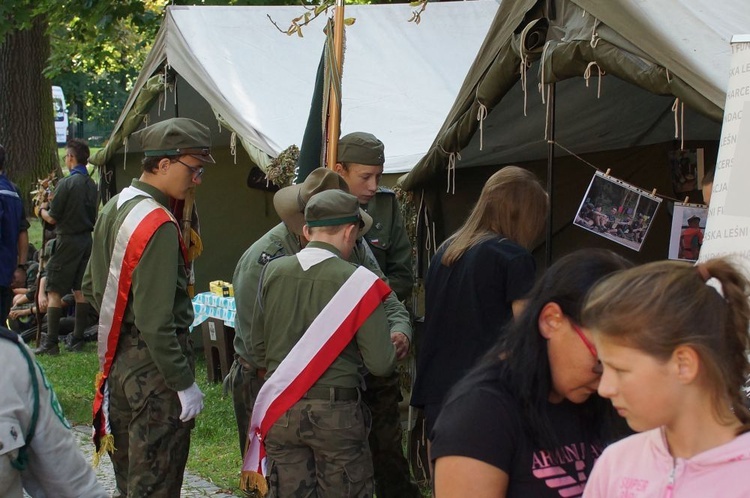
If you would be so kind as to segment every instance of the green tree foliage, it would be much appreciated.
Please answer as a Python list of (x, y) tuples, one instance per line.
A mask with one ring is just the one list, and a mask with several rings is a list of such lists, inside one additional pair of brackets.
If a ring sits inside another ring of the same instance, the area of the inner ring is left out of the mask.
[[(161, 24), (167, 4), (236, 5), (300, 5), (300, 14), (304, 15), (304, 6), (312, 8), (319, 3), (297, 0), (127, 0), (1, 0), (0, 5), (0, 88), (4, 96), (0, 101), (0, 141), (7, 149), (6, 167), (14, 180), (27, 192), (36, 179), (59, 167), (55, 144), (50, 85), (55, 84), (63, 87), (76, 135), (86, 138), (96, 135), (106, 138), (120, 114)], [(388, 0), (347, 0), (347, 3), (392, 3)]]
[[(11, 177), (27, 192), (35, 179), (58, 167), (52, 115), (51, 76), (57, 77), (66, 71), (74, 75), (73, 67), (100, 77), (112, 68), (121, 67), (129, 61), (118, 51), (125, 50), (129, 51), (138, 44), (124, 45), (134, 40), (123, 36), (124, 31), (137, 38), (142, 32), (132, 30), (133, 26), (141, 27), (158, 26), (160, 13), (164, 3), (151, 0), (120, 0), (113, 2), (94, 0), (16, 0), (12, 2), (6, 0), (0, 3), (0, 84), (3, 94), (0, 105), (0, 142), (5, 145), (7, 153), (6, 166)], [(84, 78), (70, 76), (71, 88), (76, 88), (76, 77), (80, 87), (88, 86)], [(97, 61), (96, 66), (104, 69), (96, 70), (91, 61)], [(63, 59), (69, 62), (65, 67), (60, 64)]]

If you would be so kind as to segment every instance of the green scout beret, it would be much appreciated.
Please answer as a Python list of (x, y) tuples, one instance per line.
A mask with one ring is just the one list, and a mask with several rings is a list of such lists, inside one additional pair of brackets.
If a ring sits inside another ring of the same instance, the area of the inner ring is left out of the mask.
[(145, 156), (167, 156), (190, 155), (206, 163), (216, 163), (210, 152), (210, 133), (208, 127), (194, 120), (187, 118), (171, 118), (147, 127), (133, 134), (139, 142)]
[(357, 197), (338, 189), (322, 191), (312, 196), (308, 202), (305, 211), (305, 220), (308, 227), (336, 226), (359, 222), (360, 236), (368, 231), (372, 223), (372, 218), (360, 208)]
[(352, 163), (377, 166), (382, 166), (385, 160), (384, 153), (384, 144), (372, 134), (364, 132), (355, 132), (344, 136), (338, 141), (337, 158), (337, 162), (342, 163)]

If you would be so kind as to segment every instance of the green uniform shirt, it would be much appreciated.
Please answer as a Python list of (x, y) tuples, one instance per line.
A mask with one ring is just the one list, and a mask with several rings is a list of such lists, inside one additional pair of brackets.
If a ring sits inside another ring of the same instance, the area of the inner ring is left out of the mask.
[[(252, 319), (262, 269), (270, 260), (286, 255), (297, 254), (301, 249), (299, 238), (289, 230), (283, 222), (269, 231), (248, 248), (239, 260), (233, 276), (233, 285), (236, 307), (234, 348), (236, 353), (246, 361), (252, 363), (250, 336), (252, 325)], [(411, 341), (412, 332), (408, 312), (392, 292), (384, 303), (389, 325), (391, 332), (401, 332)], [(361, 241), (358, 242), (348, 261), (367, 268), (383, 278), (383, 273)]]
[[(312, 241), (307, 247), (328, 250), (337, 256), (318, 263), (304, 271), (295, 256), (282, 257), (269, 262), (264, 270), (251, 332), (252, 353), (257, 364), (267, 367), (266, 379), (270, 377), (277, 367), (303, 335), (313, 321), (356, 269), (355, 265), (341, 259), (338, 251), (332, 245)], [(316, 386), (349, 388), (362, 386), (362, 378), (358, 371), (363, 363), (374, 376), (385, 376), (393, 372), (395, 365), (395, 349), (391, 342), (384, 306), (379, 305), (358, 330), (353, 339), (317, 381)]]
[[(187, 279), (184, 259), (180, 248), (178, 228), (172, 223), (165, 223), (154, 233), (132, 275), (132, 284), (122, 325), (134, 324), (140, 332), (149, 349), (151, 359), (165, 378), (167, 386), (176, 391), (184, 390), (194, 383), (194, 374), (189, 365), (186, 353), (179, 344), (176, 334), (177, 329), (187, 330), (193, 320), (193, 306), (187, 291)], [(132, 209), (143, 197), (139, 196), (125, 202), (118, 210), (117, 205), (119, 194), (110, 200), (102, 210), (94, 231), (95, 244), (83, 279), (82, 290), (87, 300), (96, 310), (100, 310), (115, 241), (123, 221)], [(133, 180), (132, 186), (150, 194), (157, 202), (168, 208), (168, 197), (158, 189), (144, 182)], [(140, 365), (132, 365), (135, 370)]]
[(85, 233), (89, 233), (93, 230), (97, 214), (97, 189), (96, 185), (89, 175), (77, 174), (72, 174), (59, 181), (54, 193), (48, 213), (55, 221), (55, 232), (60, 235), (71, 235)]
[(392, 190), (379, 187), (375, 195), (368, 204), (363, 207), (373, 219), (372, 228), (364, 235), (381, 269), (388, 279), (389, 284), (400, 300), (404, 300), (411, 296), (414, 283), (412, 268), (412, 248), (403, 221), (395, 194)]

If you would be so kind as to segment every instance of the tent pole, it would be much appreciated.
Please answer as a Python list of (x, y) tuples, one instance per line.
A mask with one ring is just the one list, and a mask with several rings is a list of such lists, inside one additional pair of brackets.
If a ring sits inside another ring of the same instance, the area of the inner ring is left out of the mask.
[(547, 268), (551, 265), (552, 255), (552, 238), (553, 234), (552, 217), (553, 209), (552, 209), (554, 197), (553, 186), (554, 161), (555, 157), (555, 109), (556, 105), (555, 100), (556, 87), (554, 82), (548, 85), (549, 90), (547, 107), (548, 111), (546, 116), (548, 133), (547, 134), (548, 151), (547, 174), (547, 190), (549, 198), (549, 210), (547, 216), (545, 248), (545, 265)]
[[(329, 95), (328, 112), (329, 110), (327, 135), (328, 141), (328, 145), (326, 151), (326, 167), (333, 169), (336, 163), (338, 142), (340, 131), (341, 110), (339, 104), (341, 97), (336, 94), (334, 88), (331, 88)], [(337, 73), (341, 76), (343, 67), (343, 48), (344, 26), (344, 0), (336, 0), (336, 5), (334, 15), (334, 46), (333, 48)]]

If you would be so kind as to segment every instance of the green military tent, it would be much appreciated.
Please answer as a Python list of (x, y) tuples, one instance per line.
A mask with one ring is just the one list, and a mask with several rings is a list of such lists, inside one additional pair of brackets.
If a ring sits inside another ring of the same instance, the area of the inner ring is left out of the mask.
[[(318, 63), (324, 43), (323, 18), (302, 28), (303, 36), (288, 36), (278, 30), (309, 11), (301, 6), (226, 7), (222, 6), (170, 6), (151, 50), (107, 144), (92, 161), (102, 169), (106, 194), (113, 195), (139, 176), (140, 148), (129, 136), (147, 124), (175, 116), (194, 118), (210, 127), (216, 165), (208, 165), (202, 185), (195, 191), (205, 252), (196, 262), (197, 291), (207, 290), (209, 280), (230, 280), (236, 263), (244, 249), (278, 221), (263, 172), (282, 151), (293, 144), (300, 145), (308, 116)], [(485, 35), (499, 4), (494, 0), (479, 0), (471, 2), (442, 2), (428, 5), (419, 23), (408, 22), (414, 8), (406, 4), (346, 6), (346, 17), (356, 20), (347, 30), (343, 78), (341, 134), (361, 130), (375, 133), (386, 145), (386, 175), (407, 172), (427, 151)], [(248, 180), (251, 169), (259, 175)], [(248, 189), (248, 182), (259, 188)]]
[[(703, 148), (707, 171), (711, 168), (717, 152), (729, 70), (730, 40), (733, 34), (746, 32), (750, 22), (750, 8), (745, 0), (606, 0), (503, 0), (487, 35), (444, 122), (427, 154), (401, 181), (404, 188), (414, 193), (421, 208), (418, 231), (423, 256), (431, 251), (463, 222), (487, 177), (506, 164), (518, 164), (535, 171), (544, 182), (551, 178), (552, 216), (549, 255), (551, 259), (578, 247), (595, 246), (613, 248), (637, 261), (666, 258), (669, 239), (670, 202), (663, 202), (639, 254), (571, 224), (595, 170), (609, 171), (612, 176), (669, 198), (674, 198), (668, 158), (671, 151)], [(702, 202), (699, 191), (690, 193), (690, 202)], [(535, 251), (540, 261), (545, 261), (544, 244)]]

